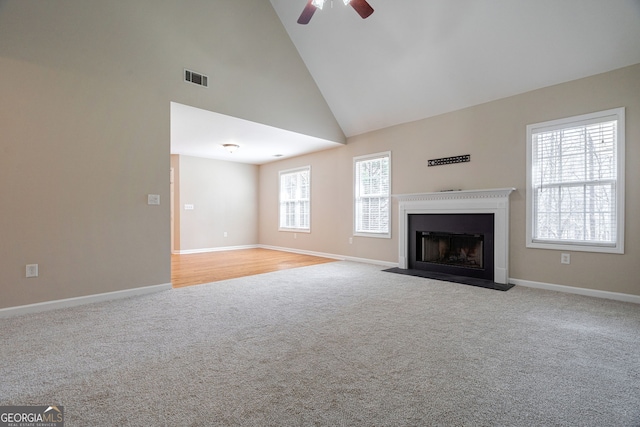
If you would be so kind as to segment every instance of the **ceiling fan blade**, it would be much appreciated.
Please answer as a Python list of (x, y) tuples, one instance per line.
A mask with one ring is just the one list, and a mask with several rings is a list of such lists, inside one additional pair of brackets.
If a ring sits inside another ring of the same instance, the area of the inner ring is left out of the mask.
[(308, 0), (307, 5), (306, 5), (297, 21), (298, 25), (299, 24), (305, 25), (308, 24), (312, 17), (316, 9), (317, 9), (316, 6), (312, 5), (312, 0)]
[(363, 19), (365, 19), (371, 15), (374, 11), (374, 10), (369, 4), (366, 0), (350, 0), (350, 4), (355, 10), (362, 18)]

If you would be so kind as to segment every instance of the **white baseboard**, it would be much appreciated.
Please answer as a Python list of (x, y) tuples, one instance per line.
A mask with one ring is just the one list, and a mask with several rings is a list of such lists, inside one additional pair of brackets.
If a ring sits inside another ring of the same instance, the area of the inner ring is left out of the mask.
[(531, 281), (511, 278), (508, 282), (520, 286), (554, 291), (581, 295), (599, 298), (609, 299), (640, 304), (640, 295), (627, 294), (598, 290), (553, 284)]
[(0, 318), (5, 318), (19, 315), (37, 313), (62, 308), (66, 308), (93, 303), (106, 301), (153, 293), (172, 289), (171, 283), (164, 283), (166, 284), (155, 285), (110, 292), (84, 296), (44, 302), (0, 309)]
[(365, 263), (369, 264), (378, 265), (389, 268), (398, 267), (398, 263), (396, 262), (390, 262), (386, 261), (354, 257), (349, 256), (345, 256), (342, 258), (346, 261)]
[(187, 250), (181, 250), (175, 251), (172, 253), (181, 255), (190, 254), (205, 253), (212, 252), (225, 251), (247, 249), (252, 249), (260, 247), (259, 245), (243, 245), (241, 246), (215, 247), (216, 248), (206, 248)]
[(344, 261), (348, 261), (372, 264), (384, 266), (389, 267), (397, 267), (398, 263), (363, 258), (353, 257), (343, 255), (339, 255), (320, 252), (303, 250), (290, 248), (273, 246), (269, 245), (258, 245), (260, 248), (301, 254), (321, 257), (339, 260)]

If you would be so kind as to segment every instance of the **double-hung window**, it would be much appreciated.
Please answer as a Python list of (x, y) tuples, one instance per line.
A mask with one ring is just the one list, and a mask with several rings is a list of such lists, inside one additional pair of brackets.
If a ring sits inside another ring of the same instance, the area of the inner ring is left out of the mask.
[(279, 181), (280, 185), (279, 196), (279, 230), (286, 230), (306, 232), (310, 232), (310, 204), (311, 176), (310, 165), (305, 167), (282, 171), (279, 172)]
[(385, 152), (364, 156), (354, 157), (354, 234), (360, 236), (389, 238), (391, 234), (390, 229), (390, 198), (391, 152)]
[(616, 253), (624, 253), (624, 107), (600, 112), (527, 126), (527, 247), (537, 248)]

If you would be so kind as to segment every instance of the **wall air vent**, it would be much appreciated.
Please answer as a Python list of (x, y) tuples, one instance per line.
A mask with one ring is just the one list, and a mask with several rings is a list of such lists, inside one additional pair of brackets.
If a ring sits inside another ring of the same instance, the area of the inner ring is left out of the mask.
[(200, 86), (207, 87), (208, 87), (208, 77), (205, 75), (192, 71), (185, 69), (184, 72), (184, 81), (192, 83)]

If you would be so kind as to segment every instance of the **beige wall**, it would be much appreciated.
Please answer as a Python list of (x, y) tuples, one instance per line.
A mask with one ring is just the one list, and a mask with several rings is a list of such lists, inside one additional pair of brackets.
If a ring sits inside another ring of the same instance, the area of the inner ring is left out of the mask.
[[(371, 141), (371, 144), (348, 143), (345, 147), (337, 148), (261, 166), (260, 171), (260, 244), (294, 249), (383, 261), (397, 262), (397, 241), (388, 239), (353, 237), (353, 244), (348, 243), (353, 232), (352, 185), (352, 158), (355, 156), (389, 150), (390, 146), (387, 142)], [(307, 165), (311, 165), (311, 233), (278, 232), (278, 171)], [(396, 208), (394, 204), (394, 218)]]
[[(170, 229), (169, 186), (170, 105), (172, 101), (343, 143), (344, 136), (268, 0), (109, 1), (85, 0), (5, 0), (0, 3), (0, 175), (3, 191), (0, 200), (0, 308), (160, 284), (170, 283)], [(209, 75), (210, 86), (207, 90), (181, 81), (184, 67)], [(25, 279), (25, 264), (39, 263), (40, 278)], [(147, 194), (160, 194), (161, 206), (147, 206)]]
[[(170, 102), (176, 102), (343, 143), (343, 134), (268, 1), (256, 0), (192, 0), (165, 2), (146, 0), (106, 2), (94, 0), (5, 0), (0, 3), (0, 173), (3, 190), (0, 199), (0, 308), (166, 283), (170, 282), (169, 138)], [(468, 109), (351, 138), (347, 146), (260, 167), (258, 243), (396, 262), (396, 211), (394, 207), (393, 240), (357, 238), (349, 245), (352, 226), (352, 156), (386, 150), (393, 151), (393, 192), (433, 191), (450, 188), (518, 187), (513, 197), (511, 276), (520, 279), (639, 294), (640, 229), (634, 214), (640, 207), (637, 187), (640, 129), (640, 66), (636, 66)], [(619, 106), (627, 106), (627, 222), (625, 255), (572, 254), (572, 265), (559, 265), (559, 252), (524, 249), (524, 128), (525, 124)], [(277, 170), (312, 164), (312, 234), (277, 232)], [(471, 153), (472, 163), (426, 169), (427, 158)], [(206, 90), (181, 81), (184, 67), (210, 75), (210, 87)], [(25, 279), (25, 264), (39, 263), (40, 278)], [(147, 206), (147, 194), (160, 194), (161, 206)]]
[[(179, 184), (177, 192), (175, 211), (179, 213), (179, 237), (176, 241), (175, 250), (183, 253), (192, 251), (239, 246), (256, 245), (258, 240), (258, 166), (246, 164), (186, 156), (177, 156), (179, 160)], [(185, 204), (193, 205), (194, 210), (185, 210)]]
[[(640, 211), (640, 111), (640, 64), (634, 66), (484, 104), (474, 107), (349, 138), (345, 147), (262, 166), (260, 172), (260, 244), (271, 245), (393, 262), (397, 262), (397, 203), (393, 204), (392, 239), (353, 237), (353, 244), (347, 243), (352, 234), (352, 158), (359, 155), (392, 150), (392, 192), (396, 194), (437, 191), (450, 189), (517, 188), (511, 197), (510, 252), (510, 276), (515, 279), (640, 295), (640, 222), (634, 212)], [(560, 251), (529, 249), (525, 248), (525, 126), (529, 124), (613, 108), (626, 106), (626, 253), (622, 255), (571, 252), (571, 265), (560, 265)], [(291, 233), (277, 232), (277, 172), (281, 170), (306, 164), (312, 165), (312, 233), (293, 239)], [(427, 168), (427, 159), (471, 153), (471, 163)]]

